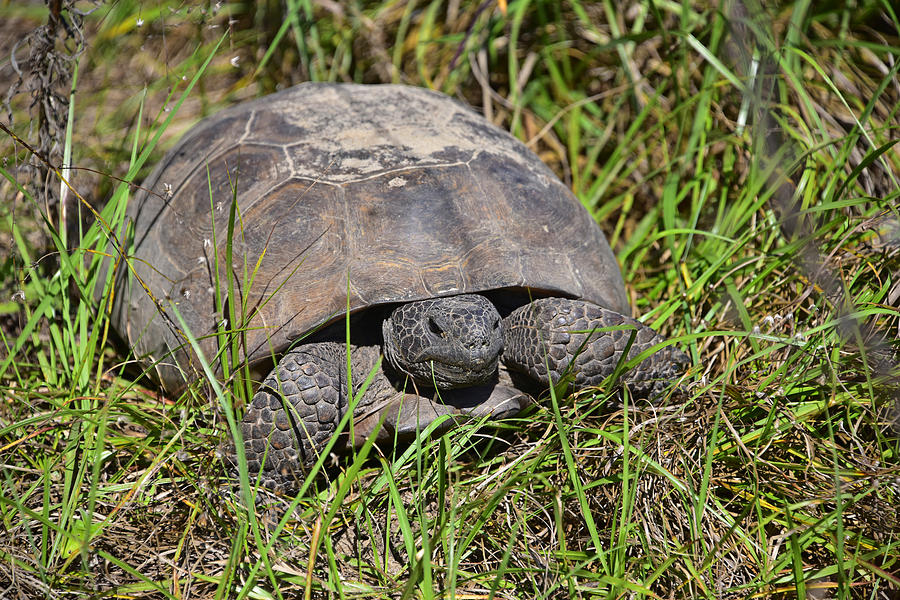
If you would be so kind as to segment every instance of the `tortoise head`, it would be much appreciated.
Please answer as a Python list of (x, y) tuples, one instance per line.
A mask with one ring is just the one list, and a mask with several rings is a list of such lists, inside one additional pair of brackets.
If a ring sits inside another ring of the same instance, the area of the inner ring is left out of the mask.
[(503, 342), (500, 316), (493, 304), (483, 296), (471, 294), (429, 299), (404, 304), (395, 309), (383, 323), (384, 355), (393, 369), (411, 376), (420, 385), (445, 389), (475, 385), (486, 382), (496, 373)]

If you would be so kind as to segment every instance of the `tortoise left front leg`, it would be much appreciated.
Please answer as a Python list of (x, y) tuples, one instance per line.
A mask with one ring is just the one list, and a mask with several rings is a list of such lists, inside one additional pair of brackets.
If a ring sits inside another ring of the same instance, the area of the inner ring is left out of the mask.
[[(514, 310), (504, 321), (504, 340), (503, 361), (510, 369), (524, 373), (546, 386), (558, 382), (571, 365), (575, 390), (596, 386), (613, 373), (632, 335), (634, 339), (628, 354), (629, 360), (646, 349), (665, 341), (663, 337), (648, 327), (633, 319), (585, 301), (560, 298), (543, 298)], [(624, 374), (623, 380), (636, 396), (651, 397), (661, 392), (681, 375), (689, 361), (686, 353), (667, 345)], [(598, 330), (618, 326), (628, 327), (611, 331)]]

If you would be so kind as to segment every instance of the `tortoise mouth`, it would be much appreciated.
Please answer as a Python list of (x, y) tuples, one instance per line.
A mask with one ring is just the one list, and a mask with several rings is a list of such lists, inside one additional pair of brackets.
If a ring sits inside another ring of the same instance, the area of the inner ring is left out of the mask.
[(415, 363), (414, 368), (416, 372), (411, 374), (419, 383), (434, 386), (441, 390), (470, 387), (488, 383), (497, 372), (500, 357), (495, 355), (489, 359), (461, 364), (455, 364), (428, 359)]

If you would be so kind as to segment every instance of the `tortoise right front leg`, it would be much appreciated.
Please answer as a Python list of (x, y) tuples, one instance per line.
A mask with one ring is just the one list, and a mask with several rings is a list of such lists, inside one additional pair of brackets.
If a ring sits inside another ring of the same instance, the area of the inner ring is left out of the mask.
[[(264, 486), (275, 489), (292, 489), (303, 479), (305, 469), (315, 463), (321, 451), (335, 433), (348, 408), (349, 396), (346, 380), (346, 345), (332, 342), (304, 344), (285, 354), (254, 395), (242, 422), (242, 431), (251, 479), (262, 471), (261, 480)], [(394, 432), (401, 434), (414, 433), (445, 413), (443, 407), (413, 393), (398, 392), (383, 371), (379, 368), (355, 407), (355, 413), (347, 432), (352, 428), (354, 436), (353, 445), (359, 447), (376, 430), (382, 416), (386, 418), (384, 427), (377, 431), (379, 439), (387, 439)], [(378, 346), (351, 347), (350, 355), (354, 384), (353, 394), (357, 394), (382, 355)]]
[(344, 346), (334, 343), (317, 343), (300, 346), (284, 355), (262, 384), (254, 396), (242, 422), (242, 431), (251, 479), (263, 468), (262, 481), (268, 487), (289, 487), (302, 478), (303, 469), (316, 461), (319, 450), (329, 441), (347, 408), (348, 398), (345, 380), (346, 362), (346, 351)]
[[(503, 362), (512, 370), (524, 373), (546, 386), (557, 383), (568, 370), (574, 375), (574, 388), (579, 389), (598, 385), (615, 371), (630, 340), (634, 336), (628, 355), (628, 360), (665, 340), (658, 333), (634, 319), (585, 301), (562, 298), (542, 298), (517, 309), (504, 319), (504, 341)], [(686, 354), (674, 347), (667, 346), (654, 353), (623, 376), (623, 380), (638, 397), (651, 397), (661, 392), (681, 375), (689, 360)], [(623, 326), (620, 330), (600, 330)]]

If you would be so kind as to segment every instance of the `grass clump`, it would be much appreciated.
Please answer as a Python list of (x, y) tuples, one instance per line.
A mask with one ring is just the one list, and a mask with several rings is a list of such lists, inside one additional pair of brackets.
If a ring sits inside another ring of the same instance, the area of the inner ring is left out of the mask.
[[(610, 597), (743, 597), (892, 598), (900, 592), (897, 334), (900, 260), (898, 129), (900, 22), (891, 3), (871, 1), (850, 8), (797, 2), (764, 9), (731, 3), (489, 1), (224, 3), (188, 5), (161, 2), (100, 5), (82, 17), (65, 1), (60, 21), (11, 55), (14, 35), (1, 35), (0, 82), (23, 81), (0, 122), (0, 241), (0, 596), (517, 598)], [(232, 492), (221, 456), (228, 412), (246, 402), (248, 380), (241, 372), (223, 382), (197, 381), (178, 397), (167, 397), (134, 376), (141, 371), (109, 326), (112, 264), (124, 269), (128, 250), (115, 245), (125, 203), (168, 146), (201, 117), (228, 105), (309, 79), (425, 85), (463, 99), (526, 142), (565, 181), (604, 227), (620, 263), (636, 314), (690, 351), (694, 364), (680, 390), (654, 406), (635, 405), (618, 389), (547, 398), (532, 412), (489, 429), (468, 426), (383, 453), (374, 448), (327, 463), (299, 497), (285, 498), (245, 485), (250, 500)], [(0, 5), (2, 31), (32, 30), (55, 19), (46, 7)], [(35, 48), (64, 57), (67, 77), (40, 78), (47, 64), (23, 58)], [(56, 113), (30, 101), (53, 96)], [(52, 113), (54, 127), (29, 126)]]

